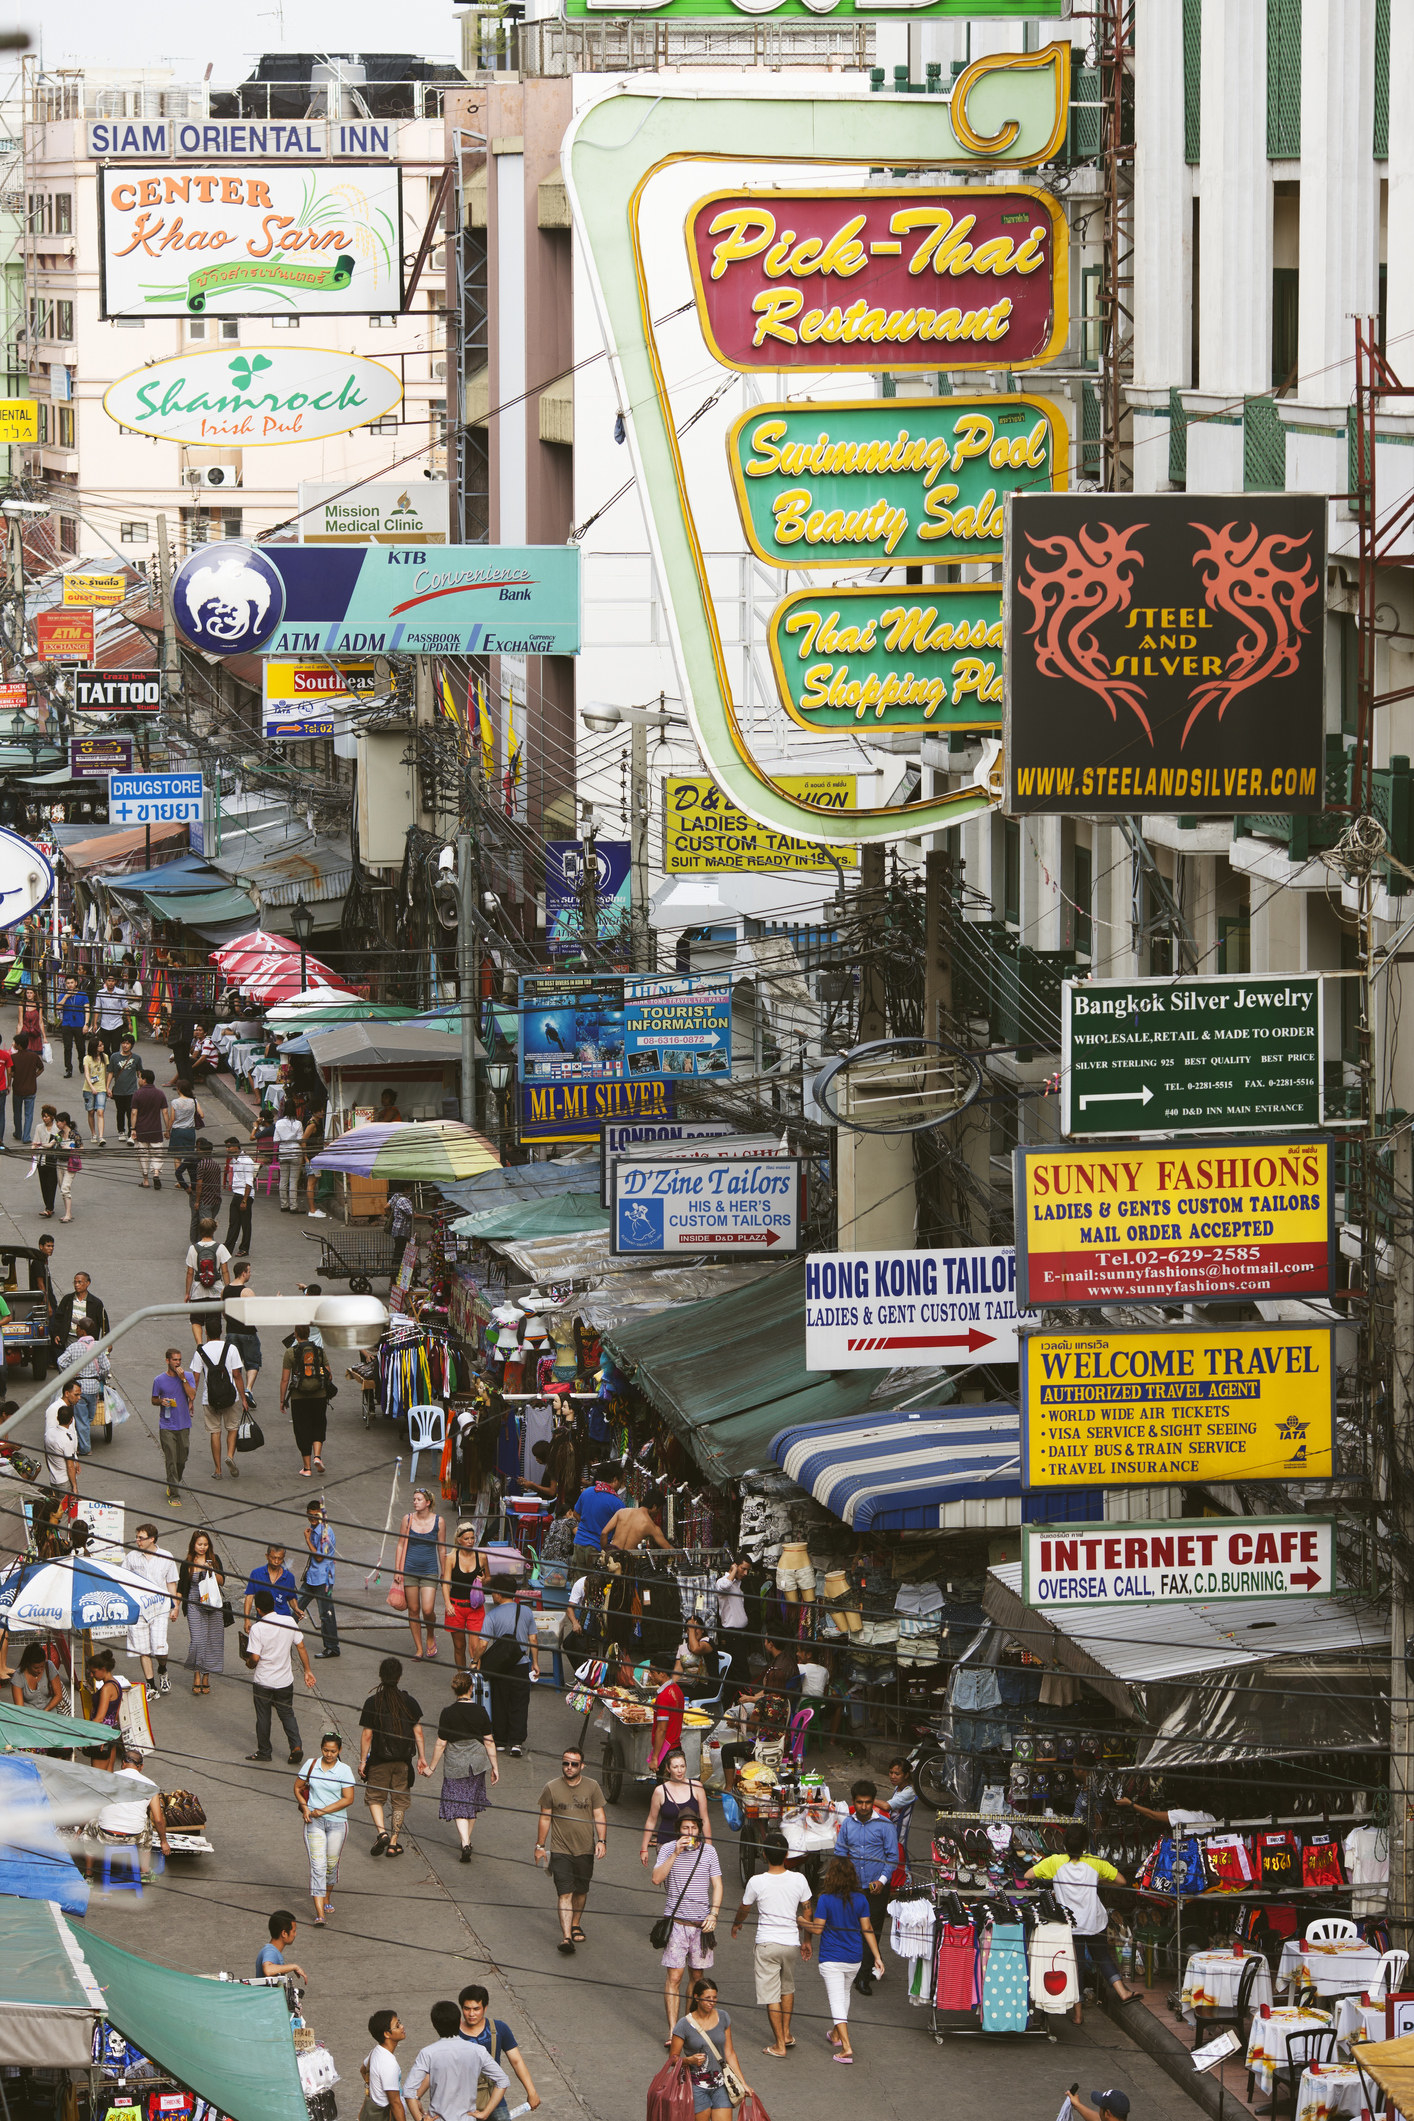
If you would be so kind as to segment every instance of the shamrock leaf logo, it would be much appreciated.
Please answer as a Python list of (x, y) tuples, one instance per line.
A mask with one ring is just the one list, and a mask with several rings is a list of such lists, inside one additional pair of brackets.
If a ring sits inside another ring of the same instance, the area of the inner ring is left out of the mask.
[(248, 390), (255, 375), (272, 366), (271, 360), (264, 355), (256, 354), (253, 358), (239, 357), (232, 359), (229, 365), (237, 390), (242, 391)]

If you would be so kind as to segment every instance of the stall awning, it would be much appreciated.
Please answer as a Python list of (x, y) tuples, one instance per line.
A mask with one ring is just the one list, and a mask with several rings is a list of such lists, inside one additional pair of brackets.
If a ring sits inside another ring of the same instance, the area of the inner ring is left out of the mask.
[(110, 1746), (113, 1740), (109, 1726), (25, 1707), (9, 1701), (0, 1702), (0, 1744), (14, 1751), (66, 1747)]
[[(362, 1063), (375, 1068), (421, 1063), (434, 1064), (444, 1068), (460, 1064), (461, 1047), (459, 1038), (393, 1021), (345, 1022), (328, 1028), (309, 1030), (310, 1051), (321, 1072)], [(474, 1046), (474, 1057), (483, 1057), (479, 1042)]]
[(101, 876), (96, 880), (104, 883), (111, 893), (122, 896), (143, 896), (149, 889), (171, 894), (202, 893), (225, 888), (225, 879), (200, 855), (186, 854), (151, 869), (141, 870), (110, 879)]
[(166, 823), (152, 826), (117, 830), (61, 845), (62, 861), (73, 874), (109, 871), (118, 872), (129, 871), (146, 862), (149, 836), (152, 849), (186, 842), (188, 827), (183, 823)]
[(46, 1787), (35, 1761), (16, 1755), (0, 1758), (0, 1895), (59, 1904), (65, 1911), (80, 1915), (87, 1911), (91, 1890), (60, 1837), (49, 1810)]
[(254, 917), (256, 909), (253, 902), (246, 893), (233, 887), (222, 887), (210, 890), (169, 893), (148, 890), (142, 893), (142, 902), (157, 918), (201, 928), (240, 921), (244, 927)]
[(457, 1219), (451, 1227), (455, 1234), (491, 1242), (521, 1242), (540, 1238), (608, 1230), (610, 1212), (602, 1207), (597, 1193), (573, 1193), (521, 1200), (511, 1200)]
[(851, 1421), (784, 1428), (771, 1441), (771, 1455), (784, 1472), (832, 1514), (857, 1531), (965, 1529), (1018, 1525), (1021, 1521), (1019, 1419), (1015, 1407), (996, 1407), (869, 1413)]
[(103, 2012), (103, 1998), (78, 1941), (58, 1909), (46, 1902), (0, 1898), (0, 2066), (85, 2067), (91, 2061), (93, 2020)]
[(667, 1311), (606, 1332), (604, 1344), (684, 1443), (711, 1480), (721, 1483), (770, 1462), (770, 1442), (783, 1426), (840, 1420), (862, 1414), (887, 1373), (880, 1369), (827, 1377), (805, 1369), (805, 1269), (803, 1264), (768, 1273), (745, 1288), (700, 1303), (676, 1305)]

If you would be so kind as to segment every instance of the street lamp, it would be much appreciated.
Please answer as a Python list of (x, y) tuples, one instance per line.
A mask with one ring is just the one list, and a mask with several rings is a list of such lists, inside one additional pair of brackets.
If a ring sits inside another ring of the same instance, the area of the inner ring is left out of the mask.
[(291, 912), (291, 924), (300, 949), (300, 991), (302, 996), (307, 989), (306, 960), (307, 947), (314, 929), (314, 916), (300, 894)]
[(504, 1163), (503, 1147), (504, 1123), (504, 1096), (509, 1084), (512, 1071), (510, 1061), (494, 1059), (489, 1061), (486, 1068), (487, 1080), (494, 1100), (495, 1128), (495, 1147), (498, 1160)]

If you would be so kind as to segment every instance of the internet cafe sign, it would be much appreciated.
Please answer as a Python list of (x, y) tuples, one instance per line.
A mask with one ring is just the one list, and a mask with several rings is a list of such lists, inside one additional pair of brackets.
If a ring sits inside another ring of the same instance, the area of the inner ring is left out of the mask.
[(104, 395), (104, 408), (117, 424), (153, 438), (212, 447), (244, 448), (320, 440), (348, 432), (396, 410), (403, 394), (398, 376), (380, 363), (334, 350), (311, 348), (246, 348), (236, 355), (228, 345), (188, 352), (150, 365), (113, 383)]

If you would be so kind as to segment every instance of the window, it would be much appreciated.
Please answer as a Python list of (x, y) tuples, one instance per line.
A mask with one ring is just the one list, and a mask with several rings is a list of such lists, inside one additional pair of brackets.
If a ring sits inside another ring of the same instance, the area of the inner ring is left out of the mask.
[(389, 413), (368, 424), (369, 431), (378, 434), (397, 434), (399, 426), (399, 422), (395, 413)]
[(1200, 276), (1201, 228), (1200, 201), (1195, 198), (1192, 203), (1191, 230), (1190, 329), (1190, 387), (1196, 390), (1200, 387)]
[(1286, 453), (1286, 431), (1275, 401), (1267, 396), (1247, 398), (1244, 403), (1243, 424), (1243, 491), (1283, 491), (1285, 487)]
[(395, 329), (400, 319), (395, 315), (372, 315), (367, 320), (369, 328), (380, 329)]
[(240, 335), (240, 325), (238, 319), (223, 318), (219, 320), (221, 340), (227, 342), (238, 342)]
[(447, 413), (445, 405), (432, 404), (429, 415), (432, 442), (435, 445), (445, 443), (447, 432)]
[(59, 518), (59, 546), (62, 553), (75, 554), (78, 549), (78, 530), (77, 519), (71, 515), (61, 514)]
[(1295, 159), (1301, 155), (1301, 0), (1267, 0), (1267, 130), (1266, 153), (1271, 159)]
[(1083, 268), (1081, 274), (1081, 310), (1079, 356), (1081, 364), (1086, 367), (1098, 367), (1102, 348), (1102, 326), (1100, 304), (1101, 266), (1094, 265)]
[(1298, 359), (1299, 269), (1279, 266), (1272, 271), (1272, 386), (1284, 395), (1296, 386)]
[(226, 510), (219, 513), (222, 536), (227, 539), (240, 540), (242, 536), (242, 512), (238, 510)]
[(1196, 164), (1200, 159), (1201, 122), (1201, 54), (1202, 0), (1182, 0), (1182, 40), (1184, 159), (1187, 164)]
[(120, 522), (120, 542), (126, 544), (144, 544), (149, 542), (149, 523), (140, 519)]
[(1101, 412), (1099, 394), (1094, 385), (1084, 381), (1081, 385), (1081, 440), (1079, 454), (1079, 468), (1081, 479), (1098, 484), (1102, 475)]
[(300, 318), (294, 314), (284, 316), (272, 316), (265, 321), (271, 330), (298, 330), (300, 325)]
[(207, 321), (205, 317), (187, 317), (187, 331), (190, 338), (198, 341), (205, 340), (207, 333)]
[(1250, 912), (1245, 910), (1236, 916), (1220, 916), (1218, 920), (1218, 934), (1217, 969), (1219, 974), (1248, 974), (1251, 968), (1250, 938)]
[(37, 340), (46, 340), (53, 336), (52, 304), (47, 298), (31, 296), (29, 303), (29, 326), (31, 338)]
[(1020, 926), (1021, 864), (1021, 829), (1018, 821), (1006, 819), (1002, 820), (1003, 843), (1003, 920), (1010, 925)]
[(37, 404), (37, 440), (42, 445), (48, 444), (50, 428), (49, 417), (51, 409), (46, 401), (40, 400)]
[(72, 341), (74, 336), (74, 305), (72, 300), (61, 300), (56, 301), (55, 308), (56, 318), (54, 336), (61, 341)]
[(54, 199), (54, 232), (66, 234), (72, 233), (72, 195), (68, 193), (57, 193)]
[(71, 450), (76, 447), (76, 429), (75, 414), (73, 406), (59, 405), (54, 408), (57, 422), (57, 447)]
[(28, 226), (32, 234), (53, 233), (53, 202), (52, 195), (37, 193), (28, 196)]
[(1180, 490), (1186, 488), (1187, 450), (1187, 416), (1181, 391), (1171, 386), (1169, 394), (1169, 428), (1168, 473), (1170, 486)]
[(1374, 47), (1374, 97), (1373, 152), (1376, 159), (1388, 159), (1390, 0), (1376, 0)]
[(1357, 730), (1358, 714), (1359, 638), (1357, 619), (1353, 614), (1340, 614), (1336, 621), (1339, 631), (1340, 669), (1340, 725), (1342, 735), (1354, 736)]
[(1073, 853), (1073, 945), (1077, 956), (1088, 959), (1092, 956), (1092, 936), (1093, 854), (1090, 848), (1077, 845)]

